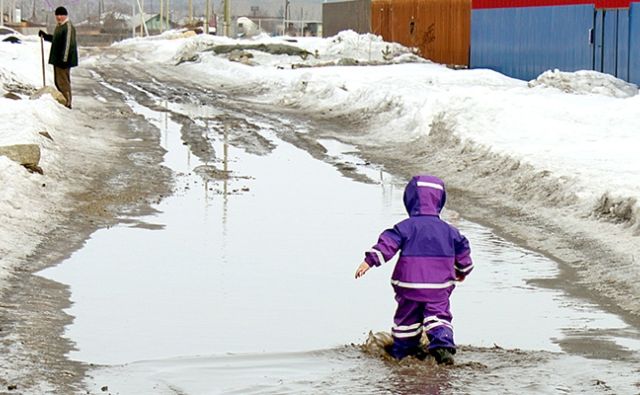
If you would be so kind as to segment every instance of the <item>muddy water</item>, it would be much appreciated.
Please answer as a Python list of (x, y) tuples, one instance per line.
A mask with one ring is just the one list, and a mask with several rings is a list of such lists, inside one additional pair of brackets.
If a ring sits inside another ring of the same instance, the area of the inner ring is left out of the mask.
[[(176, 193), (156, 206), (157, 214), (143, 218), (123, 218), (122, 225), (96, 232), (82, 249), (60, 265), (40, 274), (71, 286), (73, 306), (68, 312), (76, 318), (66, 334), (78, 346), (69, 358), (90, 363), (117, 366), (95, 369), (88, 384), (92, 391), (108, 385), (111, 392), (124, 394), (157, 393), (478, 393), (493, 389), (507, 393), (557, 393), (635, 388), (635, 362), (640, 348), (638, 331), (597, 306), (569, 296), (562, 291), (534, 286), (541, 280), (554, 278), (559, 272), (554, 262), (497, 237), (488, 229), (460, 218), (456, 212), (446, 211), (444, 217), (455, 224), (471, 239), (477, 269), (454, 293), (453, 309), (457, 340), (462, 347), (456, 368), (446, 369), (410, 360), (397, 365), (353, 344), (363, 344), (369, 331), (387, 331), (395, 305), (389, 281), (392, 265), (370, 271), (363, 279), (355, 281), (352, 276), (364, 250), (374, 243), (380, 231), (403, 218), (402, 181), (358, 159), (352, 148), (331, 140), (321, 140), (327, 161), (321, 161), (281, 138), (284, 120), (212, 108), (196, 109), (152, 97), (153, 105), (143, 105), (121, 90), (133, 110), (147, 118), (162, 133), (166, 165), (176, 173)], [(620, 356), (618, 361), (591, 359), (561, 350), (573, 337), (588, 342), (592, 339), (610, 355)], [(209, 145), (206, 149), (191, 143), (178, 119), (187, 115), (202, 129), (199, 139)], [(306, 133), (288, 123), (289, 133)], [(346, 167), (352, 177), (344, 177)]]

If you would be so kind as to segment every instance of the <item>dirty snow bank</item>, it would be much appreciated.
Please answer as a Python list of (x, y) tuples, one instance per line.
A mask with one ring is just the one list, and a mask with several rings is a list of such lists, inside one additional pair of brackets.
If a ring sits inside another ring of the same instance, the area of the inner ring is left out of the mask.
[(555, 88), (567, 93), (580, 94), (597, 94), (619, 98), (625, 98), (632, 97), (638, 94), (638, 87), (634, 84), (628, 83), (611, 75), (589, 70), (583, 70), (575, 72), (564, 72), (557, 70), (549, 70), (543, 73), (534, 80), (529, 82), (529, 87), (548, 87)]
[[(427, 63), (428, 61), (417, 56), (411, 49), (396, 43), (390, 43), (383, 41), (381, 37), (371, 34), (358, 34), (352, 31), (344, 31), (328, 39), (312, 37), (286, 40), (280, 37), (270, 37), (262, 35), (252, 39), (235, 40), (226, 37), (210, 36), (197, 36), (185, 41), (172, 58), (176, 63), (200, 61), (202, 55), (218, 46), (227, 45), (236, 45), (240, 50), (244, 47), (259, 44), (266, 48), (277, 46), (291, 48), (291, 54), (272, 55), (263, 51), (252, 49), (248, 49), (252, 60), (251, 64), (284, 68), (322, 66), (340, 64), (357, 65), (420, 62)], [(300, 57), (297, 52), (302, 52)]]
[[(82, 164), (83, 157), (79, 152), (104, 155), (109, 146), (104, 142), (109, 136), (104, 136), (87, 126), (90, 122), (82, 120), (77, 112), (72, 112), (60, 105), (50, 96), (46, 95), (37, 100), (28, 100), (29, 95), (42, 86), (41, 52), (40, 43), (37, 37), (21, 36), (22, 44), (0, 43), (0, 86), (2, 90), (0, 98), (0, 145), (27, 144), (37, 144), (41, 151), (40, 167), (45, 171), (43, 175), (31, 173), (22, 166), (0, 155), (0, 288), (4, 287), (4, 281), (14, 268), (23, 264), (25, 260), (60, 223), (70, 209), (69, 196), (79, 186), (74, 182), (83, 177), (83, 169), (89, 169), (92, 164)], [(47, 84), (52, 86), (52, 70), (47, 66)], [(20, 100), (5, 98), (4, 93), (17, 94)], [(39, 132), (47, 132), (53, 139), (45, 137)]]

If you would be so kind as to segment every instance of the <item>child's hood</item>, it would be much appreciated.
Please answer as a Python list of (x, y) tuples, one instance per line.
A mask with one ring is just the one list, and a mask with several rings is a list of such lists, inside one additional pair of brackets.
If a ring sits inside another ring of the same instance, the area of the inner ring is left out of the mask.
[(423, 215), (439, 215), (446, 202), (446, 194), (444, 182), (437, 177), (429, 175), (419, 175), (413, 177), (406, 187), (403, 200), (407, 211), (410, 216)]

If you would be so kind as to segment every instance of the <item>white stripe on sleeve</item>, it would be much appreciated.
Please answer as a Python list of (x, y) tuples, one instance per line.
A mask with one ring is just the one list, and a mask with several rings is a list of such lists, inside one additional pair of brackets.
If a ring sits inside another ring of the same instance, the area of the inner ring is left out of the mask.
[(379, 264), (381, 265), (387, 262), (386, 261), (384, 258), (384, 257), (380, 251), (374, 248), (368, 251), (370, 252), (375, 253), (379, 260)]
[(461, 268), (458, 264), (454, 265), (456, 270), (457, 270), (464, 273), (467, 272), (468, 272), (474, 268), (473, 264), (465, 268)]

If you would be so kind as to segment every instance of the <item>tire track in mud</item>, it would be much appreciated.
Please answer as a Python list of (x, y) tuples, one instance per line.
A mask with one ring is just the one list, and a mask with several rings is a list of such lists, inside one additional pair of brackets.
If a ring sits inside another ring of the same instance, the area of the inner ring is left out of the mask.
[[(138, 70), (134, 73), (127, 71), (122, 76), (122, 70), (108, 67), (102, 67), (97, 70), (101, 78), (109, 84), (125, 92), (136, 102), (155, 111), (167, 113), (173, 120), (182, 126), (181, 133), (184, 143), (190, 147), (191, 152), (203, 162), (208, 162), (215, 159), (216, 155), (207, 135), (210, 130), (221, 136), (225, 128), (227, 128), (229, 143), (249, 153), (256, 155), (266, 155), (273, 151), (275, 145), (258, 133), (260, 126), (254, 123), (244, 114), (244, 110), (226, 95), (203, 90), (196, 86), (183, 86), (181, 81), (169, 76), (161, 82), (157, 80), (158, 77), (150, 74), (145, 70)], [(181, 111), (176, 105), (195, 107), (209, 106), (221, 109), (218, 113), (204, 114), (196, 119), (192, 119)], [(251, 114), (256, 116), (256, 120), (263, 120), (269, 124), (274, 121), (260, 114)]]
[[(128, 93), (138, 102), (155, 111), (169, 113), (173, 120), (182, 125), (182, 138), (196, 156), (204, 162), (215, 161), (216, 157), (211, 142), (205, 137), (210, 130), (221, 137), (226, 129), (229, 143), (251, 154), (260, 155), (269, 154), (275, 148), (271, 142), (260, 134), (261, 125), (271, 125), (279, 138), (307, 152), (314, 158), (334, 165), (341, 174), (358, 182), (371, 183), (376, 182), (356, 170), (363, 163), (350, 163), (328, 155), (325, 147), (318, 141), (319, 135), (309, 130), (320, 126), (310, 123), (310, 119), (303, 117), (296, 113), (285, 113), (271, 106), (262, 106), (247, 100), (244, 96), (233, 90), (218, 91), (215, 87), (194, 79), (187, 81), (178, 78), (173, 74), (154, 69), (155, 74), (145, 68), (136, 68), (124, 70), (103, 66), (98, 69), (101, 77), (107, 76), (107, 82)], [(219, 115), (203, 115), (198, 122), (170, 107), (162, 106), (163, 102), (201, 107), (215, 107), (223, 110)], [(331, 129), (336, 128), (336, 123), (332, 123)]]

